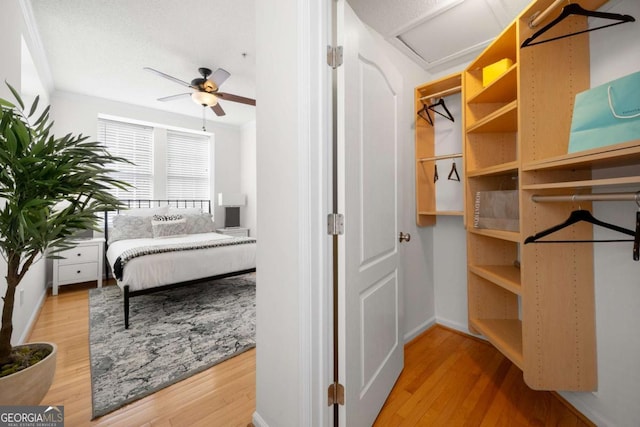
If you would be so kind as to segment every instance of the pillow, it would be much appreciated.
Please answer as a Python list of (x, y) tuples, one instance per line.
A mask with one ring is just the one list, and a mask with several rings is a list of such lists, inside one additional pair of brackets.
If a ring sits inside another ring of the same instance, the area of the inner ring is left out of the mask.
[(119, 213), (120, 215), (135, 216), (146, 216), (150, 217), (154, 215), (160, 215), (167, 214), (169, 209), (167, 206), (160, 206), (162, 207), (144, 208), (134, 208), (121, 210)]
[(184, 215), (186, 222), (186, 234), (195, 234), (211, 232), (215, 232), (215, 225), (212, 219), (212, 215), (208, 213), (199, 213), (201, 214), (189, 215)]
[(119, 240), (141, 238), (153, 238), (152, 223), (152, 216), (121, 215), (120, 214), (113, 216), (113, 225), (109, 232), (108, 244)]
[(182, 235), (186, 234), (186, 219), (180, 215), (154, 215), (152, 221), (153, 238), (161, 238)]
[(199, 207), (180, 208), (174, 207), (169, 207), (168, 210), (167, 214), (189, 215), (194, 215), (201, 214), (203, 210)]

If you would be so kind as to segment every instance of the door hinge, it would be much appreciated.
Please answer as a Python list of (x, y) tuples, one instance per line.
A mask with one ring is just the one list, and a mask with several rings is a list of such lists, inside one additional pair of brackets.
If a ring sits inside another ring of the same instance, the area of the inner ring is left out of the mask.
[(328, 389), (328, 407), (336, 404), (344, 405), (344, 386), (337, 382), (330, 385)]
[(343, 62), (343, 47), (341, 46), (334, 47), (330, 46), (327, 46), (327, 61), (328, 65), (335, 69), (340, 66)]
[(344, 216), (341, 214), (333, 213), (328, 215), (328, 235), (340, 235), (344, 234)]

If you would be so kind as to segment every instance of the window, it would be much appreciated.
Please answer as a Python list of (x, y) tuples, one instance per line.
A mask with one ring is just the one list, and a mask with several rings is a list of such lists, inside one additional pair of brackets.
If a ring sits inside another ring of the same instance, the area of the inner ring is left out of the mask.
[(112, 192), (119, 199), (153, 199), (153, 127), (105, 119), (98, 119), (98, 140), (105, 145), (107, 149), (112, 155), (122, 157), (132, 162), (132, 164), (122, 163), (117, 164), (117, 172), (112, 173), (113, 177), (129, 183), (133, 186), (126, 191), (115, 187)]
[(208, 136), (196, 134), (167, 130), (167, 198), (172, 199), (210, 199), (209, 171), (210, 165), (210, 141)]

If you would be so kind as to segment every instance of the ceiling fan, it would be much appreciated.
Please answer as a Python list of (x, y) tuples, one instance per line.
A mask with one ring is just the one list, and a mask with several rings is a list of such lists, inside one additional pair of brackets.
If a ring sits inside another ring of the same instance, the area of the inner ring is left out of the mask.
[(226, 70), (219, 68), (212, 74), (211, 69), (203, 67), (197, 69), (202, 77), (195, 78), (189, 83), (149, 67), (144, 67), (144, 70), (165, 78), (186, 87), (193, 89), (193, 92), (179, 94), (158, 98), (158, 101), (169, 101), (190, 96), (196, 103), (205, 107), (210, 107), (217, 116), (225, 116), (225, 112), (218, 102), (219, 99), (255, 106), (257, 100), (219, 91), (219, 87), (225, 82), (230, 75)]

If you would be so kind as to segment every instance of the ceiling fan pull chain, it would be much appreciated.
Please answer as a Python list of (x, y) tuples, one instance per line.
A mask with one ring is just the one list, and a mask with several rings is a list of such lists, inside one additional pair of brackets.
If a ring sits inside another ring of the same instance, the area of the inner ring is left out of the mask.
[(205, 122), (205, 108), (203, 105), (202, 112), (202, 118), (203, 122), (202, 131), (205, 131), (206, 133)]

